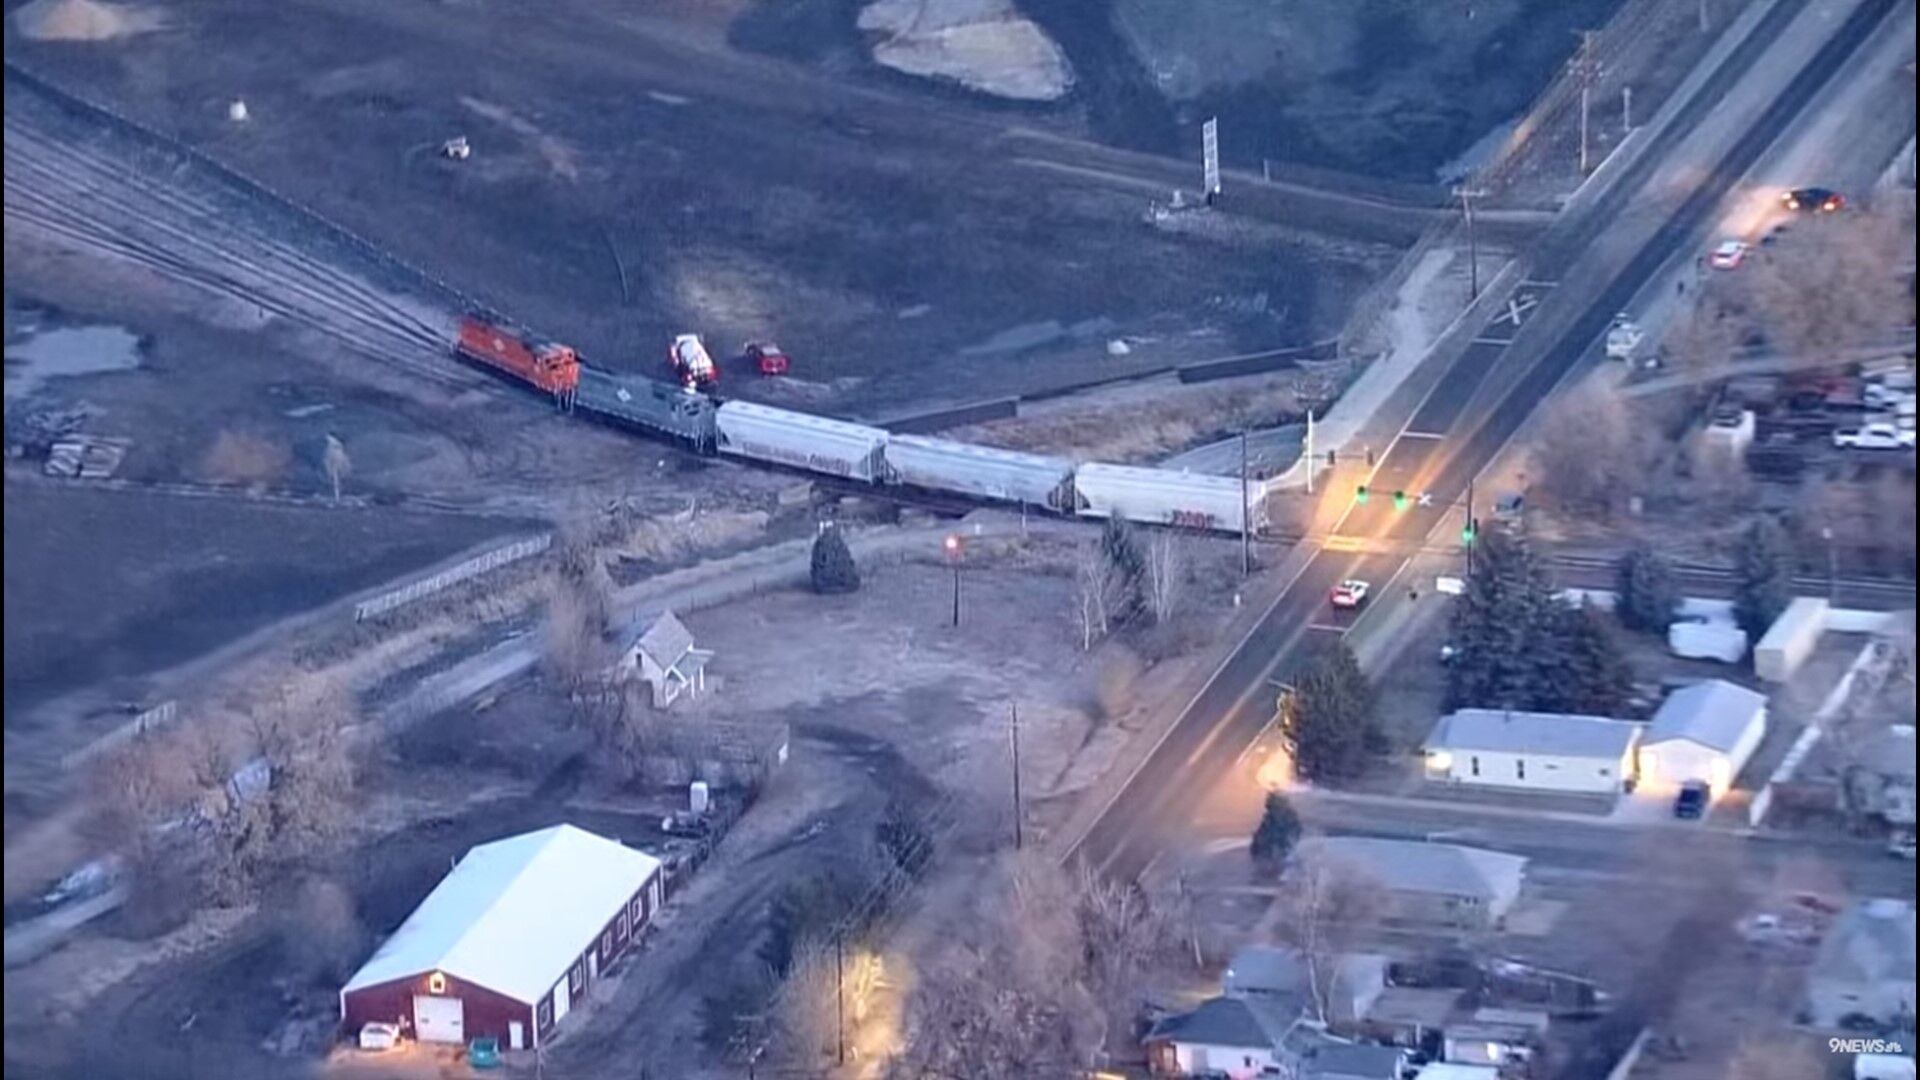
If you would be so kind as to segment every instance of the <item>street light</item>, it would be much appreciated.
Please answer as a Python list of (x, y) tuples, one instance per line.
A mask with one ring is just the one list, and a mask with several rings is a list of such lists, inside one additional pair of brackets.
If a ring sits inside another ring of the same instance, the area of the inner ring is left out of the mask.
[(1822, 526), (1820, 534), (1825, 545), (1827, 558), (1828, 598), (1830, 604), (1834, 602), (1837, 592), (1837, 561), (1834, 543), (1835, 534), (1831, 526)]
[(953, 576), (952, 594), (951, 625), (956, 628), (960, 625), (960, 563), (962, 544), (960, 537), (956, 534), (949, 534), (944, 539), (943, 546), (952, 568)]

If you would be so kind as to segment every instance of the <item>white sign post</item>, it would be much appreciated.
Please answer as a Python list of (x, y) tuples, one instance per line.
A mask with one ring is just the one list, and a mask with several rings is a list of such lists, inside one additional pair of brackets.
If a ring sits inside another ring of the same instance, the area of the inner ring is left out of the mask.
[(1204, 193), (1208, 206), (1213, 204), (1221, 189), (1221, 183), (1218, 152), (1218, 123), (1217, 118), (1207, 120), (1203, 126), (1203, 149)]

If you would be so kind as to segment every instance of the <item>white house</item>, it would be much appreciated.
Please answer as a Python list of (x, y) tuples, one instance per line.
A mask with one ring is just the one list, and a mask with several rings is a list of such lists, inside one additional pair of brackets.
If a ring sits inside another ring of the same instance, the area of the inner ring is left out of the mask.
[(1671, 693), (1656, 712), (1639, 744), (1638, 770), (1643, 782), (1673, 786), (1696, 780), (1710, 783), (1716, 795), (1728, 790), (1764, 737), (1768, 719), (1766, 696), (1717, 678), (1690, 685)]
[(1457, 784), (1576, 793), (1617, 794), (1633, 772), (1634, 752), (1642, 728), (1635, 723), (1602, 717), (1464, 708), (1439, 719), (1424, 745), (1427, 778)]
[(704, 669), (714, 652), (696, 648), (692, 635), (670, 610), (662, 613), (630, 647), (622, 665), (626, 672), (635, 673), (651, 687), (652, 703), (657, 708), (665, 708), (683, 694), (696, 698), (705, 688)]
[(1304, 1052), (1318, 1040), (1318, 1034), (1302, 1026), (1297, 1000), (1271, 1001), (1248, 997), (1218, 997), (1202, 1003), (1194, 1010), (1159, 1020), (1145, 1037), (1149, 1066), (1157, 1076), (1190, 1076), (1206, 1073), (1223, 1074), (1233, 1080), (1246, 1080), (1295, 1066)]
[(1916, 917), (1913, 903), (1896, 899), (1868, 899), (1855, 904), (1831, 926), (1810, 972), (1807, 987), (1807, 1013), (1814, 1026), (1831, 1029), (1847, 1026), (1850, 1018), (1865, 1017), (1883, 1026), (1911, 1020), (1915, 1014), (1915, 979)]

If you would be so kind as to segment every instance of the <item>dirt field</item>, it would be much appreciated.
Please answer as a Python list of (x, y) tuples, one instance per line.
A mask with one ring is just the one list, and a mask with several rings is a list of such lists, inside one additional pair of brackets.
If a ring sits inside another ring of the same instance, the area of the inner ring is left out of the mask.
[[(228, 3), (165, 10), (166, 33), (58, 47), (10, 35), (7, 54), (264, 180), (460, 288), (613, 365), (652, 371), (668, 334), (697, 327), (725, 349), (753, 335), (774, 334), (796, 356), (796, 378), (828, 386), (830, 410), (879, 410), (1064, 382), (1115, 368), (1097, 340), (957, 355), (1012, 328), (1106, 320), (1117, 334), (1162, 321), (1225, 333), (1233, 351), (1303, 342), (1333, 326), (1366, 273), (1348, 261), (1297, 247), (1231, 244), (1155, 232), (1139, 220), (1147, 200), (1038, 173), (994, 149), (1011, 118), (992, 108), (889, 78), (867, 85), (727, 48), (725, 4), (634, 15), (575, 0), (470, 18), (455, 9), (366, 2)], [(1270, 314), (1239, 315), (1216, 301), (1261, 294), (1288, 299)], [(472, 160), (457, 164), (434, 155), (441, 141), (460, 133), (476, 147)], [(300, 57), (235, 43), (298, 39)], [(251, 119), (237, 126), (224, 119), (227, 101), (244, 96)]]

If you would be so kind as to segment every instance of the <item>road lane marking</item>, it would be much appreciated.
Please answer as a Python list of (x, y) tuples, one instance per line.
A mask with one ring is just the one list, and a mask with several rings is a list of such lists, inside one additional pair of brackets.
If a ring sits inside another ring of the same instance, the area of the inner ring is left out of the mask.
[(1447, 437), (1445, 433), (1435, 432), (1425, 432), (1408, 430), (1401, 433), (1400, 438), (1407, 439), (1428, 439), (1441, 440)]
[(1514, 338), (1503, 339), (1486, 337), (1485, 336), (1472, 338), (1471, 344), (1482, 345), (1509, 346), (1514, 343)]

